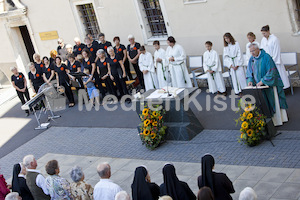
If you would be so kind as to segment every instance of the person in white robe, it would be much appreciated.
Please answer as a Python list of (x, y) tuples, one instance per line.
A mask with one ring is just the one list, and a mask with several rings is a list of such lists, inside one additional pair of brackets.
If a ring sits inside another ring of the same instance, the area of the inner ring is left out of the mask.
[(154, 41), (153, 44), (155, 48), (156, 51), (154, 53), (154, 64), (156, 69), (157, 75), (158, 80), (159, 88), (163, 88), (170, 85), (171, 79), (170, 81), (168, 65), (166, 63), (165, 56), (166, 58), (166, 53), (164, 49), (160, 48), (160, 42), (158, 41)]
[(192, 84), (186, 65), (186, 54), (182, 46), (178, 44), (176, 44), (176, 41), (174, 37), (170, 36), (167, 41), (168, 45), (169, 45), (166, 51), (166, 61), (168, 64), (170, 72), (172, 87), (183, 88), (189, 88), (193, 87)]
[(225, 93), (226, 90), (224, 80), (222, 74), (222, 69), (220, 59), (218, 53), (214, 50), (212, 48), (212, 42), (208, 41), (205, 44), (207, 51), (204, 53), (203, 58), (203, 65), (204, 71), (207, 75), (208, 86), (209, 88), (209, 92), (213, 93), (213, 94), (217, 92), (224, 93)]
[(224, 44), (223, 59), (223, 63), (225, 67), (229, 68), (233, 87), (235, 94), (240, 94), (241, 96), (242, 89), (244, 89), (247, 85), (245, 71), (243, 65), (243, 56), (238, 42), (236, 42), (232, 35), (229, 33), (225, 33), (224, 37)]
[(265, 50), (273, 59), (279, 72), (281, 79), (284, 85), (284, 87), (283, 89), (289, 88), (290, 87), (290, 83), (288, 77), (288, 75), (282, 61), (281, 56), (281, 51), (280, 42), (278, 38), (273, 34), (270, 33), (270, 29), (268, 25), (262, 27), (261, 31), (263, 36), (264, 36), (261, 41), (261, 48)]
[(247, 38), (249, 42), (246, 45), (246, 59), (245, 63), (248, 64), (245, 66), (248, 66), (249, 61), (252, 55), (250, 51), (250, 48), (249, 48), (252, 43), (254, 44), (258, 44), (257, 45), (260, 46), (259, 43), (260, 42), (255, 41), (256, 39), (256, 35), (252, 32), (250, 32), (247, 34)]
[(158, 83), (154, 65), (153, 60), (151, 53), (147, 52), (144, 46), (141, 46), (140, 49), (141, 55), (140, 53), (139, 62), (139, 67), (141, 71), (143, 74), (145, 86), (145, 90), (147, 91), (151, 89), (158, 89)]

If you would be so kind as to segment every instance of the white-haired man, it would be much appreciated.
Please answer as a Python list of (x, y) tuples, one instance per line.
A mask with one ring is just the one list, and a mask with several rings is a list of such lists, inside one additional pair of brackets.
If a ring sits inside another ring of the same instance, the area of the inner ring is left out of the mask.
[(5, 198), (5, 200), (22, 200), (22, 199), (17, 192), (11, 192), (13, 193), (9, 193)]
[(97, 170), (98, 173), (100, 177), (100, 181), (96, 184), (94, 189), (94, 193), (93, 195), (95, 200), (114, 200), (118, 192), (122, 191), (121, 187), (114, 183), (110, 180), (111, 174), (111, 169), (109, 164), (107, 163), (102, 163), (98, 165)]
[(44, 176), (39, 172), (41, 171), (36, 170), (37, 166), (37, 162), (34, 156), (32, 155), (28, 155), (23, 158), (23, 163), (27, 170), (26, 178), (26, 182), (28, 187), (32, 194), (35, 200), (50, 200), (49, 192), (46, 186), (46, 182)]
[(76, 37), (74, 39), (75, 44), (73, 48), (73, 54), (76, 56), (80, 54), (81, 54), (82, 50), (85, 48), (85, 44), (81, 43), (81, 42), (80, 38)]
[(129, 194), (125, 191), (121, 191), (117, 193), (115, 197), (115, 200), (130, 200), (130, 198)]

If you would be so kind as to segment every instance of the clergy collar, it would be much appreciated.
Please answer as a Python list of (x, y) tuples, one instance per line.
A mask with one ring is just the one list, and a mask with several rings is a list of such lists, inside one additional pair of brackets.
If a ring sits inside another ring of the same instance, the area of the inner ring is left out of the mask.
[(254, 58), (258, 59), (259, 58), (261, 54), (261, 50), (260, 49), (259, 55), (256, 57)]

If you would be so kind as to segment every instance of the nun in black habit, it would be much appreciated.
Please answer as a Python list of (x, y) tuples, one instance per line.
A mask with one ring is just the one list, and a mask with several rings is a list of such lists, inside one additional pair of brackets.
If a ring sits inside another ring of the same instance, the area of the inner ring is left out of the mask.
[(158, 200), (159, 196), (159, 187), (157, 184), (153, 183), (151, 183), (149, 175), (147, 169), (143, 166), (141, 166), (136, 168), (133, 182), (131, 186), (132, 190), (132, 196), (133, 200)]
[(205, 186), (209, 187), (212, 191), (214, 195), (214, 199), (217, 200), (232, 200), (230, 193), (234, 193), (235, 191), (232, 183), (225, 173), (217, 173), (212, 171), (214, 167), (215, 163), (213, 156), (209, 155), (206, 155), (202, 157), (202, 175), (198, 177), (198, 185), (199, 189)]
[(171, 164), (166, 164), (163, 168), (163, 174), (164, 182), (160, 187), (160, 194), (161, 196), (165, 195), (169, 195), (174, 200), (195, 200), (196, 198), (195, 194), (192, 191), (189, 187), (188, 184), (179, 180), (175, 172), (175, 167)]
[(22, 200), (34, 200), (34, 199), (26, 183), (25, 175), (26, 173), (26, 168), (19, 163), (17, 164), (15, 164), (13, 168), (12, 186), (12, 191), (14, 192), (18, 192), (19, 194), (22, 198)]

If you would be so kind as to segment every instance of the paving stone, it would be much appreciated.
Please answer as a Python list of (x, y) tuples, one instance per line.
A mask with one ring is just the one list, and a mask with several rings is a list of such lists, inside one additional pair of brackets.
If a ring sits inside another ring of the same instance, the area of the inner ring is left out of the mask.
[(259, 196), (261, 200), (262, 198), (260, 197), (265, 197), (267, 199), (271, 198), (272, 196), (281, 185), (281, 183), (267, 182), (260, 181), (253, 189), (254, 189), (258, 197)]
[(282, 183), (286, 181), (294, 171), (294, 169), (278, 168), (273, 168), (269, 170), (269, 172), (260, 180), (267, 182), (271, 182)]
[(300, 169), (295, 169), (294, 171), (287, 180), (286, 182), (293, 183), (300, 183)]
[(288, 183), (283, 183), (278, 189), (272, 197), (274, 198), (283, 199), (298, 199), (300, 195), (300, 184)]
[(258, 181), (267, 174), (267, 173), (270, 169), (271, 168), (263, 167), (256, 167), (250, 166), (252, 167), (248, 167), (238, 178), (239, 179), (250, 180), (254, 180)]

